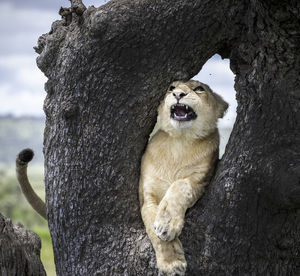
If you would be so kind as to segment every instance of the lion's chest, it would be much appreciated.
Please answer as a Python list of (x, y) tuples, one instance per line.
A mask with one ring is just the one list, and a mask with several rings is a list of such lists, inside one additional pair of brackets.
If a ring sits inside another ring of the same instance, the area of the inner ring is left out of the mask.
[(162, 142), (156, 145), (156, 148), (152, 149), (152, 165), (154, 170), (155, 176), (170, 185), (176, 180), (188, 177), (194, 172), (201, 163), (203, 152), (201, 148), (201, 144), (190, 143), (183, 141), (174, 139), (160, 141)]

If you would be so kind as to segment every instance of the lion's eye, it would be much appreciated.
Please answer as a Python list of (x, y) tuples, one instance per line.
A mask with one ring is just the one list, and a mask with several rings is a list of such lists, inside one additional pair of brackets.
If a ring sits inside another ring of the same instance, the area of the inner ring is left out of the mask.
[(206, 91), (205, 90), (202, 86), (196, 86), (198, 87), (194, 88), (194, 91), (198, 93), (202, 93)]
[(175, 88), (175, 86), (170, 86), (169, 89), (169, 91), (173, 91)]

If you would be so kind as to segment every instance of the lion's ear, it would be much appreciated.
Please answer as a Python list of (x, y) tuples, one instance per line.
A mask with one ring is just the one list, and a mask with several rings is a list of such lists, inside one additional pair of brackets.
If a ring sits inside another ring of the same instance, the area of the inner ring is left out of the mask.
[(228, 103), (226, 101), (225, 102), (221, 96), (215, 93), (214, 94), (217, 104), (217, 114), (218, 118), (223, 118), (223, 117), (226, 112), (228, 108)]

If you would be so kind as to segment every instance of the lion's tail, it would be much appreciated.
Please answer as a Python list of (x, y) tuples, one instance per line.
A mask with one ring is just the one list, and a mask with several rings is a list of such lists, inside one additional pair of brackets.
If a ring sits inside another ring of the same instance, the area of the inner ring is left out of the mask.
[(34, 152), (30, 149), (23, 149), (18, 155), (16, 159), (16, 173), (18, 181), (24, 194), (26, 198), (30, 204), (34, 209), (36, 211), (43, 217), (46, 219), (46, 205), (41, 199), (35, 192), (32, 187), (28, 179), (27, 174), (27, 168), (28, 164), (32, 159), (34, 155)]

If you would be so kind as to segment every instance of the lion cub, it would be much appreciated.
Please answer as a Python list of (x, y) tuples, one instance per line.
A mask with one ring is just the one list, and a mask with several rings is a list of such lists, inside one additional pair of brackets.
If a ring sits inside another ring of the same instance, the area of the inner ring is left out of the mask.
[(185, 213), (202, 195), (205, 187), (209, 182), (214, 170), (215, 163), (218, 158), (219, 142), (219, 135), (217, 127), (217, 120), (223, 116), (228, 107), (226, 102), (206, 85), (194, 80), (190, 80), (186, 82), (177, 81), (172, 83), (158, 109), (158, 117), (159, 129), (150, 141), (142, 160), (139, 187), (139, 195), (142, 217), (149, 237), (155, 250), (158, 268), (162, 275), (185, 275), (186, 263), (182, 246), (178, 238), (183, 227)]

